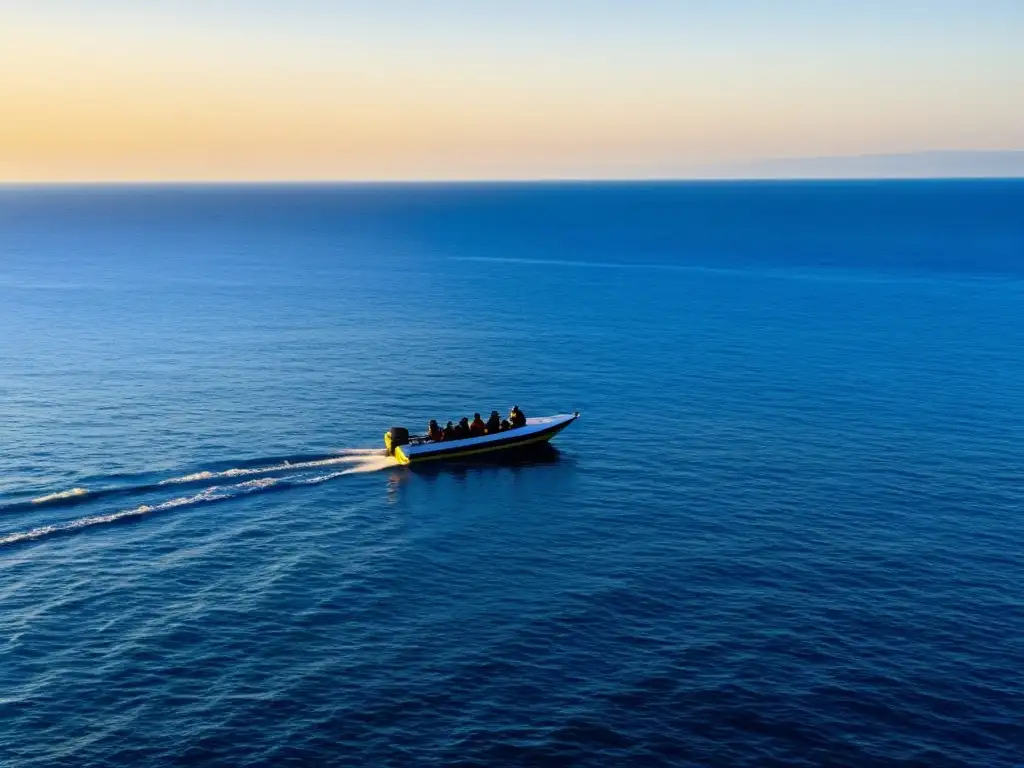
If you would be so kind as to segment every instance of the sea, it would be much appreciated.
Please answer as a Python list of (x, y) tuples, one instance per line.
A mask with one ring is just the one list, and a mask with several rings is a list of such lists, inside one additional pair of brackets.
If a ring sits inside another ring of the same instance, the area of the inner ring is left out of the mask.
[[(0, 766), (219, 766), (1018, 766), (1024, 758), (1024, 181), (966, 181), (3, 187), (0, 191)], [(516, 403), (530, 416), (581, 412), (548, 451), (504, 461), (401, 468), (382, 452), (385, 429), (507, 410)]]

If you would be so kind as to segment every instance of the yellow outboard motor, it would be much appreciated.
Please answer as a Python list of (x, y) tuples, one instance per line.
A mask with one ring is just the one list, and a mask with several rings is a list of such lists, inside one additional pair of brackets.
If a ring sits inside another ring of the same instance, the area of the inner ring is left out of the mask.
[(386, 451), (389, 456), (393, 456), (395, 448), (409, 443), (409, 432), (407, 428), (395, 426), (391, 428), (384, 436)]

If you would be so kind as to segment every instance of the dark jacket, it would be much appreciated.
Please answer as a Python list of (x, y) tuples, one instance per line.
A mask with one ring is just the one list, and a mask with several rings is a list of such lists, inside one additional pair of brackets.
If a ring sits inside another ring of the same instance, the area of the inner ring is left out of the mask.
[(488, 434), (497, 434), (500, 430), (500, 418), (496, 413), (491, 415), (486, 425)]

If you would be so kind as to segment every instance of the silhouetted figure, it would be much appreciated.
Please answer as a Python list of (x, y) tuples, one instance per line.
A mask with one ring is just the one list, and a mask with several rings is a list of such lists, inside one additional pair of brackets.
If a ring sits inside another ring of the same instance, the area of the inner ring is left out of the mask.
[(508, 419), (502, 419), (500, 426), (500, 431), (504, 432), (511, 429), (511, 425)]
[(473, 421), (470, 427), (470, 435), (473, 437), (478, 437), (486, 435), (486, 425), (483, 421), (479, 413), (475, 413)]
[(470, 431), (468, 418), (463, 417), (459, 422), (455, 429), (456, 429), (456, 440), (467, 439), (470, 435)]
[(445, 441), (456, 439), (455, 434), (455, 429), (452, 421), (448, 421), (443, 431), (443, 435), (442, 439)]
[(486, 425), (487, 434), (497, 434), (501, 428), (501, 420), (498, 411), (492, 409), (492, 411)]
[(526, 415), (520, 410), (518, 405), (514, 405), (509, 415), (509, 421), (512, 428), (518, 428), (526, 425)]
[(436, 420), (430, 420), (428, 427), (428, 439), (437, 442), (443, 440), (443, 433)]

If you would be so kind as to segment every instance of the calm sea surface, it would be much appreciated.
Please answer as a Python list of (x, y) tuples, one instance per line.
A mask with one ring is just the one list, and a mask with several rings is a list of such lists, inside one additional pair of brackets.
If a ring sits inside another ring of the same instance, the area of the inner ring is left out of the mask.
[[(1024, 757), (1024, 181), (834, 184), (550, 185), (0, 189), (0, 766), (539, 766), (1015, 766)], [(583, 416), (556, 440), (558, 451), (525, 464), (396, 469), (377, 454), (385, 428), (507, 409), (514, 401), (533, 416), (580, 410)]]

